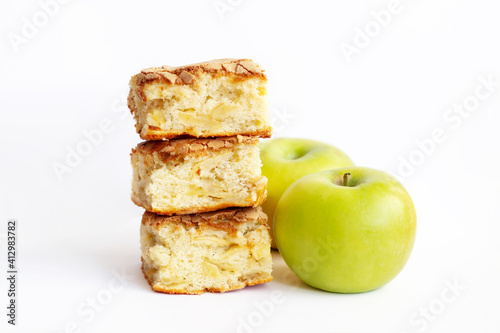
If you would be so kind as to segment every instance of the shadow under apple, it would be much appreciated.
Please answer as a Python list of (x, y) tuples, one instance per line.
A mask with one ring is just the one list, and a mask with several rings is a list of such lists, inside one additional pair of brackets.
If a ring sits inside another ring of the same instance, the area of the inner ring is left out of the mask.
[(295, 288), (318, 291), (317, 289), (310, 286), (306, 284), (289, 268), (280, 254), (279, 251), (274, 250), (272, 251), (273, 267), (273, 282), (283, 284)]

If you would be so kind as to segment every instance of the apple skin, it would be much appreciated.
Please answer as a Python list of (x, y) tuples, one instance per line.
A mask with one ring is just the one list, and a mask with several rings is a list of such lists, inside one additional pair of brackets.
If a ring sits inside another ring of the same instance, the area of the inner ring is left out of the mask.
[[(267, 198), (262, 206), (263, 210), (268, 216), (268, 223), (271, 229), (271, 235), (273, 230), (273, 218), (276, 205), (284, 192), (295, 181), (306, 175), (323, 171), (342, 167), (353, 166), (353, 163), (347, 155), (339, 149), (331, 145), (313, 140), (289, 138), (280, 138), (263, 141), (260, 145), (260, 155), (263, 165), (262, 170), (262, 174), (268, 178), (267, 193)], [(272, 247), (277, 248), (273, 238)]]
[[(359, 167), (348, 167), (309, 175), (302, 178), (292, 184), (282, 196), (276, 208), (274, 219), (274, 229), (277, 246), (286, 263), (304, 282), (313, 287), (331, 292), (344, 293), (356, 293), (374, 290), (388, 283), (402, 270), (412, 251), (416, 233), (416, 213), (414, 205), (409, 195), (400, 183), (392, 176), (384, 172), (372, 169)], [(343, 178), (345, 173), (351, 173), (349, 186), (343, 186)]]

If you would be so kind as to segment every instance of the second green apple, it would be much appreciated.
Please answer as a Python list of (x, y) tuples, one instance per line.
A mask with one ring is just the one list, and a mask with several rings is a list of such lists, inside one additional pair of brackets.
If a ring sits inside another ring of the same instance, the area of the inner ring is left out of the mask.
[[(268, 216), (268, 222), (272, 232), (273, 229), (273, 218), (276, 205), (283, 194), (292, 183), (306, 175), (332, 169), (353, 166), (351, 159), (341, 150), (331, 145), (313, 140), (285, 138), (278, 138), (265, 141), (260, 144), (260, 154), (263, 165), (262, 170), (263, 175), (268, 178), (267, 199), (262, 206), (263, 210)], [(276, 248), (276, 244), (273, 238), (272, 248)]]

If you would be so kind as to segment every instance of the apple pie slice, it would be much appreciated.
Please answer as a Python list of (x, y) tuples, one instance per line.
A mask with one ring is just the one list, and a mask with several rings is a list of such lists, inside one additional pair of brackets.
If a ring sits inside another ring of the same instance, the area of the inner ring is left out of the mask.
[(145, 69), (131, 78), (128, 105), (136, 121), (136, 129), (143, 140), (155, 140), (185, 137), (207, 137), (240, 135), (270, 137), (271, 131), (266, 90), (267, 80), (263, 70), (259, 65), (248, 59), (222, 59), (178, 67), (163, 66)]
[(223, 292), (272, 281), (271, 239), (266, 214), (258, 207), (230, 209), (207, 213), (188, 215), (164, 216), (149, 212), (144, 213), (140, 230), (141, 234), (142, 266), (143, 273), (154, 291), (177, 294), (200, 294), (206, 292)]
[(261, 164), (257, 137), (235, 136), (210, 139), (184, 139), (161, 141), (150, 141), (139, 144), (133, 151), (131, 155), (133, 169), (132, 192), (132, 200), (138, 205), (149, 211), (165, 215), (180, 214), (188, 214), (212, 211), (232, 207), (248, 207), (261, 205), (266, 197), (267, 178), (261, 175)]

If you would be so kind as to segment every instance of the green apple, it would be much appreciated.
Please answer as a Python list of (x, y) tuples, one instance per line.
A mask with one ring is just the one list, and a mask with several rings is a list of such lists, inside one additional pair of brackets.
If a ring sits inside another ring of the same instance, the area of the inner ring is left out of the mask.
[(392, 176), (384, 172), (372, 169), (359, 167), (347, 167), (308, 175), (293, 183), (282, 196), (276, 208), (274, 219), (274, 230), (277, 246), (287, 265), (306, 283), (313, 287), (332, 292), (345, 293), (365, 292), (379, 288), (391, 280), (402, 270), (410, 255), (414, 243), (416, 231), (416, 213), (414, 205), (409, 195), (401, 184)]
[[(263, 175), (268, 178), (267, 195), (267, 199), (262, 206), (263, 210), (268, 216), (268, 222), (272, 232), (273, 229), (273, 219), (275, 208), (280, 198), (287, 188), (294, 182), (304, 176), (309, 174), (342, 167), (352, 166), (354, 164), (349, 157), (339, 149), (331, 145), (316, 141), (304, 139), (283, 138), (267, 140), (260, 144), (260, 156), (263, 164), (262, 171)], [(274, 240), (272, 248), (276, 248)]]

